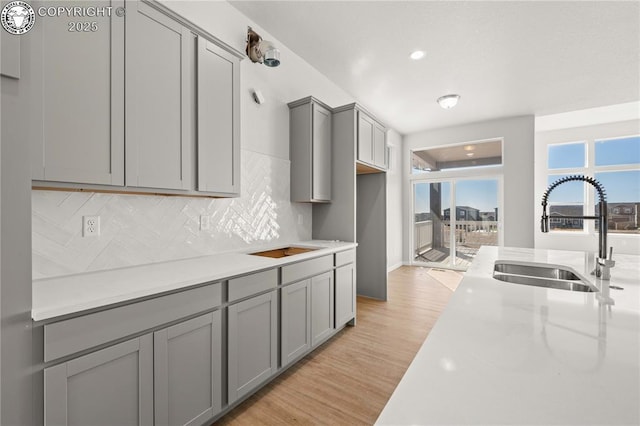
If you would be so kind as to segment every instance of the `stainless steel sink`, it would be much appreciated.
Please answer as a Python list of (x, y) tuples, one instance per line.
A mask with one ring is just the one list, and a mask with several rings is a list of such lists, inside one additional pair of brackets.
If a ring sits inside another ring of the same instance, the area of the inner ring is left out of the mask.
[(504, 282), (527, 285), (583, 292), (598, 292), (599, 290), (594, 286), (574, 273), (573, 271), (554, 265), (516, 262), (512, 261), (503, 261), (497, 260), (494, 265), (493, 278)]

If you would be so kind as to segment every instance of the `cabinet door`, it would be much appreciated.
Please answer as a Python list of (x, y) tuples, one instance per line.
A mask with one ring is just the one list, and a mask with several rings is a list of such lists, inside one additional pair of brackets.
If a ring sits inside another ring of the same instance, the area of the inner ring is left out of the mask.
[(186, 321), (154, 333), (154, 374), (155, 410), (155, 425), (200, 425), (220, 411), (221, 407), (221, 311), (217, 311)]
[(358, 115), (358, 156), (358, 160), (366, 163), (373, 164), (373, 143), (375, 122), (368, 116), (359, 110)]
[[(33, 110), (31, 120), (27, 125), (34, 134), (32, 141), (32, 179), (39, 180), (93, 184), (124, 185), (124, 19), (114, 14), (110, 17), (94, 17), (99, 29), (93, 32), (71, 32), (68, 25), (78, 19), (62, 17), (39, 19), (31, 33), (33, 76), (31, 87)], [(91, 1), (75, 1), (73, 6), (84, 7), (92, 6), (117, 8), (124, 6), (124, 1)]]
[(376, 123), (374, 127), (373, 139), (374, 153), (373, 157), (375, 166), (385, 169), (387, 168), (386, 161), (386, 135), (385, 128), (380, 125), (381, 124)]
[(152, 336), (148, 334), (66, 362), (44, 370), (44, 425), (153, 425), (153, 349)]
[(334, 296), (333, 271), (313, 277), (311, 281), (312, 319), (311, 323), (312, 339), (312, 346), (315, 346), (323, 341), (332, 334), (334, 327)]
[(126, 45), (126, 75), (127, 81), (126, 98), (126, 186), (168, 189), (187, 189), (191, 188), (193, 129), (192, 125), (194, 62), (194, 36), (179, 23), (142, 2), (128, 2), (126, 21), (127, 40)]
[(283, 367), (289, 364), (301, 355), (308, 351), (311, 347), (311, 303), (310, 280), (305, 280), (282, 288), (281, 293), (281, 363)]
[(198, 37), (198, 92), (197, 96), (198, 112), (198, 134), (197, 138), (198, 154), (198, 175), (197, 190), (202, 191), (239, 195), (240, 190), (240, 142), (239, 59), (204, 38)]
[(332, 174), (331, 159), (331, 144), (332, 138), (331, 115), (330, 111), (317, 104), (313, 104), (312, 145), (312, 198), (315, 200), (331, 201), (331, 178)]
[(228, 402), (232, 403), (246, 394), (266, 380), (277, 371), (277, 292), (273, 291), (235, 304), (228, 308)]
[(356, 290), (355, 269), (353, 264), (349, 264), (336, 268), (335, 273), (335, 326), (339, 327), (345, 324), (355, 318), (356, 306)]

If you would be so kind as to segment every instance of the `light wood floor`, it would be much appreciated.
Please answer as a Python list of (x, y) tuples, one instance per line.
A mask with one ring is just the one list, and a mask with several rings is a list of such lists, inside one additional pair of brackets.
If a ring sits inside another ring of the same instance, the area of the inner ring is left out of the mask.
[(369, 425), (374, 423), (418, 350), (436, 321), (462, 277), (462, 273), (405, 266), (390, 273), (388, 286), (389, 300), (384, 302), (359, 297), (357, 303), (357, 326), (348, 327), (262, 389), (216, 423), (226, 425), (275, 425), (290, 424), (313, 425)]

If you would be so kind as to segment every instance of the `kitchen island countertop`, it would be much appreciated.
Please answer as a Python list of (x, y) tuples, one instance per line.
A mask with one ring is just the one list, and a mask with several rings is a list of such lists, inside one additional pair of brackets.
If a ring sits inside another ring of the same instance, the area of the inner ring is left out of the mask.
[[(593, 253), (534, 249), (482, 247), (450, 301), (377, 420), (377, 424), (410, 425), (493, 425), (497, 424), (574, 425), (639, 425), (640, 418), (640, 256), (618, 254), (609, 285), (590, 274), (593, 267)], [(599, 288), (600, 292), (586, 293), (508, 283), (492, 278), (495, 260), (511, 260), (568, 266)]]
[[(164, 293), (184, 289), (196, 285), (223, 280), (237, 276), (269, 269), (338, 252), (356, 247), (357, 243), (334, 241), (313, 240), (304, 242), (280, 243), (272, 247), (265, 246), (233, 252), (227, 252), (192, 258), (136, 266), (33, 280), (32, 319), (36, 321), (44, 321), (89, 310), (102, 308)], [(311, 248), (316, 250), (277, 259), (251, 255), (249, 253), (277, 248), (291, 246)]]

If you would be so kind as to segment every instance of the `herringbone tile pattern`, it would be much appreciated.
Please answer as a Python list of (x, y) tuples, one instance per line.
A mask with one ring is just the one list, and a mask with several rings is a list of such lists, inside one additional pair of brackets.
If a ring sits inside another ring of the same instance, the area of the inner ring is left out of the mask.
[[(311, 238), (311, 209), (309, 205), (290, 202), (290, 190), (289, 161), (249, 151), (242, 151), (241, 198), (226, 199), (52, 191), (32, 191), (33, 278), (40, 278), (192, 257), (263, 244), (307, 240)], [(82, 219), (83, 215), (99, 215), (101, 219), (101, 236), (97, 238), (82, 238)], [(200, 231), (200, 214), (211, 217), (211, 226), (209, 230)], [(298, 215), (302, 215), (304, 225), (298, 225)]]

